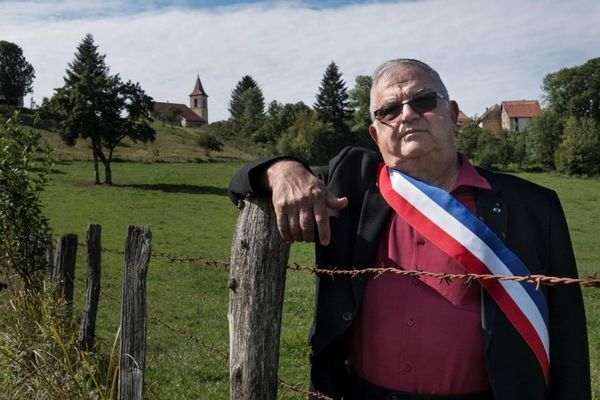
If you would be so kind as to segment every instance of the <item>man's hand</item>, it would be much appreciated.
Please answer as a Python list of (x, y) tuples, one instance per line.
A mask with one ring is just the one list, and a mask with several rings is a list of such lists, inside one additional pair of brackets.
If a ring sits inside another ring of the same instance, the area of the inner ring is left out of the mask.
[(315, 237), (315, 227), (317, 230), (321, 245), (328, 245), (330, 241), (330, 230), (328, 214), (328, 208), (341, 209), (347, 207), (348, 201), (347, 197), (338, 198), (328, 192), (325, 184), (314, 176), (299, 162), (290, 160), (284, 160), (271, 165), (266, 172), (266, 185), (272, 192), (272, 200), (276, 216), (278, 229), (283, 239), (288, 242), (299, 241), (313, 242)]

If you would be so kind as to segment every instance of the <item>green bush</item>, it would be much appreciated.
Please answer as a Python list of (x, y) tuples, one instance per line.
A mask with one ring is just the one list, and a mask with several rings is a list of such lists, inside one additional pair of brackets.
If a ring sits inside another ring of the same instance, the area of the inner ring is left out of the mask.
[(197, 145), (204, 149), (206, 156), (210, 156), (210, 151), (221, 151), (223, 147), (223, 143), (218, 139), (218, 137), (213, 134), (202, 131), (199, 135), (196, 141)]
[(0, 126), (0, 233), (0, 268), (6, 272), (14, 271), (21, 277), (26, 290), (40, 288), (46, 267), (45, 254), (46, 244), (49, 233), (48, 223), (42, 212), (42, 207), (39, 196), (47, 182), (53, 162), (50, 150), (40, 143), (40, 134), (28, 129), (24, 130), (18, 126), (19, 116), (16, 112)]
[(570, 175), (584, 175), (591, 176), (600, 175), (600, 128), (596, 122), (590, 118), (580, 118), (571, 117), (566, 120), (564, 131), (564, 138), (556, 152), (555, 160), (557, 169), (559, 172)]

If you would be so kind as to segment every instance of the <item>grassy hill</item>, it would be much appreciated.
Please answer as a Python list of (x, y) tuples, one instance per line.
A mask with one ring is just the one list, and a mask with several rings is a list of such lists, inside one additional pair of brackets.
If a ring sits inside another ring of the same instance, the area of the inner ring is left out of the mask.
[[(134, 143), (127, 139), (120, 143), (115, 150), (113, 157), (115, 161), (152, 162), (194, 162), (217, 161), (248, 160), (251, 156), (226, 143), (222, 152), (212, 152), (208, 156), (196, 142), (200, 129), (173, 126), (156, 121), (151, 124), (156, 132), (156, 140), (151, 143)], [(64, 143), (56, 132), (38, 129), (44, 139), (54, 150), (57, 160), (62, 161), (90, 161), (92, 157), (90, 140), (79, 139), (74, 146), (69, 146)]]

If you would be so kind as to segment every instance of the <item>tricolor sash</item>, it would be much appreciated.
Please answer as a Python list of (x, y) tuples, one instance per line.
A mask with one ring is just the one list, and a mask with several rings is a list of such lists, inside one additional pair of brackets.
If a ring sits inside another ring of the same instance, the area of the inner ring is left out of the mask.
[[(381, 164), (379, 168), (378, 177), (379, 188), (386, 202), (411, 226), (462, 266), (470, 273), (515, 276), (526, 276), (530, 274), (529, 270), (511, 250), (507, 248), (499, 237), (457, 200), (445, 191), (422, 182)], [(495, 280), (481, 280), (480, 282), (497, 304), (534, 353), (541, 367), (547, 384), (549, 380), (549, 357), (548, 306), (545, 298), (533, 283)]]

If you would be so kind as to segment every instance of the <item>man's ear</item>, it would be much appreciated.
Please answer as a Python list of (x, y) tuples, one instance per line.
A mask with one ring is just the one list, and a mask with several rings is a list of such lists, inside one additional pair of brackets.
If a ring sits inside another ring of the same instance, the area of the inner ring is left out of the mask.
[(455, 125), (457, 124), (457, 122), (459, 111), (459, 107), (456, 101), (452, 100), (450, 102), (449, 100), (450, 111), (452, 120)]
[(374, 123), (369, 126), (369, 133), (372, 138), (375, 142), (376, 144), (380, 144), (378, 142), (378, 134), (377, 130), (374, 125)]

